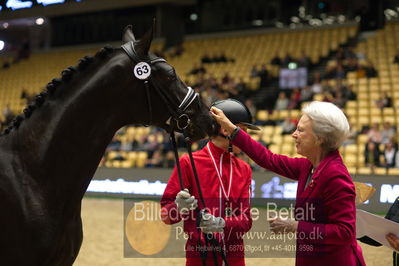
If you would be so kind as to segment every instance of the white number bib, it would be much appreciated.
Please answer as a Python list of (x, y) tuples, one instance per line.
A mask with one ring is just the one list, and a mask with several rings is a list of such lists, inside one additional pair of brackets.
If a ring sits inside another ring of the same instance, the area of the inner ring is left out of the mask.
[(141, 80), (144, 80), (148, 78), (151, 74), (151, 68), (149, 64), (145, 62), (139, 62), (134, 68), (134, 73), (135, 77)]

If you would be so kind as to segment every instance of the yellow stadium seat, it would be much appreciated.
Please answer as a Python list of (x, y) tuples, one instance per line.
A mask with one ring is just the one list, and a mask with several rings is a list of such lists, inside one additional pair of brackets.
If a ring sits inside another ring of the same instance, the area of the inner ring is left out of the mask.
[(357, 127), (360, 128), (365, 125), (369, 125), (370, 124), (370, 120), (369, 116), (359, 116), (357, 122)]
[(279, 154), (280, 154), (280, 145), (274, 144), (273, 144), (269, 146), (269, 150), (274, 153)]
[(381, 115), (371, 115), (370, 121), (372, 121), (372, 123), (376, 123), (381, 124), (383, 121), (383, 119)]
[(289, 144), (283, 144), (281, 147), (281, 153), (289, 156), (291, 155), (293, 149), (293, 145)]
[(388, 169), (388, 174), (390, 175), (399, 176), (399, 168), (392, 168)]
[(345, 111), (344, 111), (347, 116), (351, 117), (355, 117), (357, 114), (357, 109), (355, 108), (345, 108)]
[(385, 122), (383, 123), (388, 122), (392, 124), (396, 124), (396, 116), (390, 115), (384, 115), (383, 122)]
[(301, 111), (299, 110), (291, 110), (291, 118), (296, 119), (298, 118), (298, 120), (301, 115)]
[(369, 108), (370, 106), (369, 102), (366, 100), (359, 100), (358, 103), (358, 107), (361, 108)]
[(267, 121), (268, 119), (268, 115), (269, 117), (268, 111), (264, 110), (258, 110), (256, 115), (256, 119), (260, 121)]
[(127, 159), (129, 160), (122, 161), (120, 167), (125, 168), (129, 168), (134, 167), (134, 161)]
[(270, 135), (274, 134), (275, 128), (274, 126), (264, 126), (263, 129), (263, 134), (267, 135), (268, 136), (272, 136)]
[(279, 145), (283, 143), (283, 137), (279, 134), (273, 134), (275, 135), (271, 136), (271, 142), (275, 144), (278, 144)]
[(370, 175), (372, 172), (370, 167), (359, 167), (357, 173), (361, 175)]
[(355, 167), (347, 167), (347, 169), (351, 176), (352, 175), (353, 176), (357, 174), (357, 168)]
[(357, 108), (357, 101), (349, 101), (346, 103), (346, 107), (349, 108), (353, 109)]
[(112, 164), (112, 167), (116, 168), (120, 168), (121, 166), (121, 161), (115, 160), (116, 161), (112, 161), (111, 166)]
[(353, 155), (357, 154), (358, 150), (358, 146), (355, 144), (350, 144), (346, 146), (345, 149), (345, 154), (348, 155)]
[(383, 175), (389, 174), (388, 173), (388, 172), (386, 168), (380, 167), (376, 167), (374, 170), (374, 174)]
[(148, 155), (147, 152), (138, 152), (136, 163), (136, 167), (141, 168), (145, 166), (147, 159)]
[(380, 116), (382, 114), (382, 110), (379, 108), (374, 107), (370, 109), (370, 112), (371, 116)]
[(366, 108), (362, 107), (364, 108), (359, 108), (358, 111), (358, 115), (361, 116), (368, 116), (370, 113), (368, 108)]
[(359, 136), (358, 134), (357, 142), (360, 146), (361, 145), (365, 144), (368, 140), (368, 136), (365, 134), (360, 134)]
[(285, 120), (284, 119), (292, 117), (290, 115), (290, 111), (286, 110), (280, 110), (279, 112), (279, 116), (277, 117), (281, 120)]
[(383, 108), (383, 114), (384, 116), (389, 115), (394, 115), (395, 113), (395, 109), (392, 107), (387, 108), (389, 107), (385, 108)]
[(351, 155), (345, 155), (344, 160), (345, 165), (348, 167), (356, 167), (357, 165), (357, 156), (353, 154)]
[(271, 137), (270, 135), (262, 135), (262, 141), (266, 143), (270, 143), (272, 138)]
[(280, 126), (275, 126), (275, 129), (274, 134), (277, 135), (281, 135), (281, 134), (283, 130), (284, 129)]
[(313, 100), (318, 101), (322, 101), (324, 97), (322, 94), (315, 94), (313, 98)]

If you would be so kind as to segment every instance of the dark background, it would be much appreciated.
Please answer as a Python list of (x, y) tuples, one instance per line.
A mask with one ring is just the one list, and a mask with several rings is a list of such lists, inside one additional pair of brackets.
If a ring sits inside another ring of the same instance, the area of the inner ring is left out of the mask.
[[(6, 8), (6, 0), (1, 0), (0, 5), (4, 8), (0, 12), (0, 39), (6, 39), (10, 32), (15, 31), (17, 27), (2, 28), (1, 23), (8, 22), (12, 25), (12, 20), (24, 18), (34, 18), (40, 16), (46, 17), (46, 26), (51, 33), (46, 35), (49, 40), (45, 40), (52, 46), (59, 46), (120, 40), (120, 32), (128, 24), (134, 25), (135, 34), (140, 35), (145, 31), (152, 22), (153, 18), (157, 18), (157, 37), (165, 38), (166, 48), (182, 42), (185, 34), (190, 34), (259, 28), (275, 27), (277, 22), (289, 25), (293, 16), (298, 16), (298, 10), (300, 6), (304, 6), (306, 14), (315, 17), (344, 15), (347, 21), (353, 21), (356, 17), (361, 18), (361, 30), (374, 30), (384, 26), (384, 9), (389, 8), (395, 8), (399, 4), (398, 0), (322, 0), (292, 0), (288, 1), (276, 0), (180, 0), (155, 0), (139, 1), (117, 0), (110, 1), (104, 0), (83, 0), (79, 2), (68, 0), (63, 4), (50, 5), (45, 7), (36, 3), (32, 8), (12, 11)], [(192, 18), (194, 13), (197, 18)]]

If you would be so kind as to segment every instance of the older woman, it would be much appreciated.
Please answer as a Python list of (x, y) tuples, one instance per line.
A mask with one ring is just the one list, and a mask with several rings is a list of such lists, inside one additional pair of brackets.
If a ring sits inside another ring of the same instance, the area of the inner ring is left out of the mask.
[(295, 220), (290, 220), (275, 218), (270, 223), (271, 230), (275, 232), (296, 232), (297, 238), (297, 244), (296, 265), (348, 266), (365, 265), (361, 249), (356, 240), (356, 223), (355, 190), (352, 180), (343, 162), (338, 150), (349, 132), (349, 124), (343, 112), (333, 104), (324, 102), (313, 102), (302, 110), (303, 114), (299, 122), (296, 131), (291, 135), (295, 140), (297, 152), (306, 158), (290, 158), (286, 156), (274, 154), (254, 140), (247, 134), (229, 121), (220, 109), (214, 108), (210, 109), (213, 116), (229, 136), (233, 144), (238, 147), (259, 165), (278, 174), (298, 181), (297, 195), (295, 209)]

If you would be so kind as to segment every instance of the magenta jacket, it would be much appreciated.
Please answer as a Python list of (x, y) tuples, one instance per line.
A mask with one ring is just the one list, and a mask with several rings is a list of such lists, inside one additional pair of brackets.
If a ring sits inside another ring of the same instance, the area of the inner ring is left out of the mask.
[(296, 262), (296, 266), (349, 266), (366, 265), (362, 253), (361, 248), (356, 241), (356, 224), (355, 187), (338, 151), (332, 151), (320, 164), (314, 171), (311, 181), (305, 190), (306, 181), (312, 168), (311, 162), (305, 158), (292, 158), (282, 155), (274, 154), (252, 138), (241, 129), (234, 139), (233, 144), (238, 147), (260, 166), (281, 175), (298, 181), (295, 209), (296, 220), (298, 221)]

